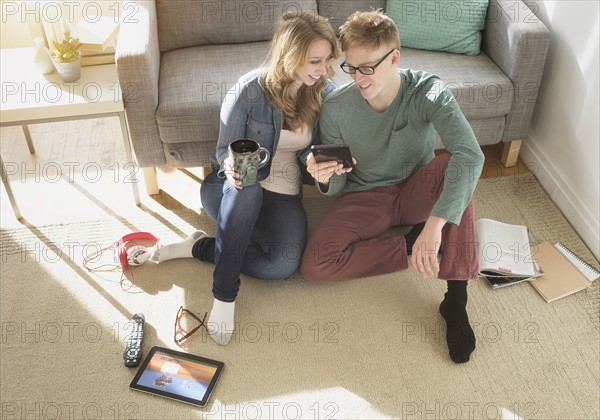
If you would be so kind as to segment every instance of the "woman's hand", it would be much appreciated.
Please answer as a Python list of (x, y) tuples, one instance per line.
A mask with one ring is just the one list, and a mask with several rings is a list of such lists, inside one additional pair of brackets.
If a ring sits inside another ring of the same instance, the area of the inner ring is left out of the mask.
[[(336, 161), (332, 161), (317, 163), (316, 162), (312, 153), (312, 152), (308, 155), (306, 163), (308, 171), (315, 180), (321, 184), (328, 184), (331, 177), (334, 173), (340, 175), (351, 171), (353, 168), (344, 168), (342, 163), (337, 163)], [(352, 158), (354, 164), (356, 164), (356, 160)]]
[(224, 165), (225, 169), (224, 173), (229, 181), (235, 188), (240, 189), (242, 188), (242, 184), (239, 173), (235, 171), (232, 159), (228, 156), (224, 161)]

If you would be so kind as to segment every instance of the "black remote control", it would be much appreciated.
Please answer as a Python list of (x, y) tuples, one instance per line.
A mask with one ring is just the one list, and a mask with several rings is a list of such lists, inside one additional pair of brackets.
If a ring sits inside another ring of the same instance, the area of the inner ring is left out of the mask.
[(133, 328), (128, 338), (126, 347), (123, 355), (125, 366), (130, 367), (134, 367), (138, 366), (141, 360), (143, 351), (142, 350), (142, 345), (144, 334), (144, 329), (145, 319), (143, 313), (137, 313), (132, 318), (131, 323), (133, 324)]

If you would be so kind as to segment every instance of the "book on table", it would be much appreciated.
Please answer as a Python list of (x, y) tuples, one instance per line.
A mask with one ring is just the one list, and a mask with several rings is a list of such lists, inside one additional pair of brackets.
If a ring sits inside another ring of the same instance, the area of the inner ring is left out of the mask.
[(483, 218), (476, 221), (476, 225), (478, 244), (479, 274), (487, 280), (493, 288), (499, 288), (532, 280), (544, 274), (543, 267), (540, 267), (532, 257), (528, 228), (524, 226), (505, 223), (490, 219)]
[(80, 51), (81, 53), (81, 66), (89, 66), (115, 63), (115, 53), (116, 41), (120, 26), (119, 21), (113, 17), (107, 16), (102, 16), (92, 20), (88, 19), (83, 19), (76, 24), (73, 32), (73, 36), (79, 38), (81, 43)]
[(81, 48), (90, 51), (105, 51), (115, 44), (115, 40), (119, 31), (120, 22), (112, 16), (99, 16), (94, 19), (81, 19), (75, 26), (72, 32), (72, 36), (79, 39), (81, 43)]

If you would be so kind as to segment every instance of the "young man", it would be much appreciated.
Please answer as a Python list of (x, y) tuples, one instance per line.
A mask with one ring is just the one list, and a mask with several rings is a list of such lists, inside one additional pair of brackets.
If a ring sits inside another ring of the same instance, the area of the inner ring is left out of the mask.
[[(447, 291), (439, 309), (447, 324), (447, 342), (450, 356), (455, 363), (466, 363), (475, 347), (475, 338), (467, 316), (467, 280), (478, 276), (478, 267), (472, 195), (483, 167), (483, 155), (471, 128), (453, 96), (440, 79), (426, 72), (397, 68), (401, 56), (399, 34), (394, 22), (380, 11), (355, 13), (340, 27), (340, 38), (346, 61), (341, 65), (344, 71), (352, 75), (354, 82), (341, 87), (326, 99), (320, 119), (321, 141), (326, 144), (346, 143), (350, 147), (355, 163), (354, 169), (345, 169), (335, 162), (316, 163), (311, 154), (306, 162), (322, 194), (331, 195), (343, 192), (330, 207), (308, 242), (300, 268), (308, 280), (320, 282), (384, 274), (408, 268), (408, 254), (414, 269), (423, 277), (437, 274), (440, 279), (447, 280)], [(406, 236), (380, 236), (387, 228), (399, 225), (415, 225)], [(435, 130), (439, 133), (448, 154), (434, 156)]]

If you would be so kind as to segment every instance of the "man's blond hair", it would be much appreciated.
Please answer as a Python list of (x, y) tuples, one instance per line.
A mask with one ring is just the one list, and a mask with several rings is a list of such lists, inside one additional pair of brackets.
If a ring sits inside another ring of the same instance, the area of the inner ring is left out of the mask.
[(358, 11), (352, 14), (340, 28), (340, 39), (342, 50), (346, 51), (350, 45), (360, 45), (369, 47), (376, 49), (383, 45), (387, 45), (391, 48), (396, 48), (400, 49), (400, 40), (398, 30), (394, 22), (391, 18), (384, 14), (382, 10), (378, 10), (367, 12), (362, 12)]

